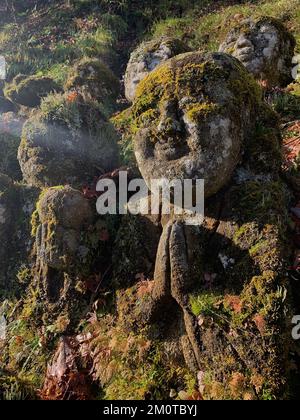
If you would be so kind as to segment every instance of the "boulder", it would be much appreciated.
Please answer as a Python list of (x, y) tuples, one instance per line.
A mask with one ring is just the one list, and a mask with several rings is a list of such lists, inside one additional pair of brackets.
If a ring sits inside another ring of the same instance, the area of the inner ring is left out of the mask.
[(6, 98), (20, 105), (32, 108), (38, 107), (40, 105), (42, 98), (46, 97), (50, 93), (55, 92), (59, 92), (60, 90), (59, 86), (52, 79), (48, 77), (29, 76), (21, 75), (17, 75), (12, 82), (5, 87), (4, 91)]
[(184, 52), (188, 51), (187, 47), (179, 40), (170, 38), (164, 38), (142, 43), (131, 55), (127, 68), (125, 76), (125, 95), (129, 102), (133, 102), (136, 95), (136, 90), (139, 83), (152, 71), (160, 64), (175, 56)]
[(94, 99), (102, 105), (102, 110), (107, 114), (111, 114), (116, 108), (116, 101), (120, 92), (120, 84), (118, 79), (108, 67), (100, 59), (83, 59), (74, 66), (70, 72), (65, 87), (66, 90), (78, 90), (85, 98)]
[(284, 87), (288, 85), (292, 80), (292, 73), (294, 52), (296, 44), (295, 38), (288, 31), (280, 21), (269, 17), (265, 17), (257, 20), (249, 19), (243, 21), (228, 34), (225, 40), (220, 47), (220, 52), (225, 52), (232, 55), (241, 61), (248, 70), (259, 80), (264, 82), (269, 87), (279, 86)]
[(41, 104), (41, 111), (28, 120), (24, 125), (21, 144), (19, 148), (18, 157), (23, 175), (28, 184), (40, 187), (48, 187), (65, 184), (81, 186), (96, 177), (117, 167), (118, 163), (118, 157), (117, 136), (112, 126), (93, 103), (85, 102), (80, 95), (68, 93), (64, 95), (57, 94), (49, 97)]
[(195, 52), (181, 55), (168, 61), (157, 68), (139, 85), (136, 99), (133, 105), (134, 124), (137, 129), (134, 144), (135, 154), (139, 168), (149, 188), (153, 177), (167, 180), (205, 179), (205, 197), (211, 196), (224, 187), (231, 177), (242, 156), (244, 145), (255, 126), (258, 106), (261, 106), (261, 91), (255, 81), (235, 58), (225, 54), (217, 53), (204, 55)]

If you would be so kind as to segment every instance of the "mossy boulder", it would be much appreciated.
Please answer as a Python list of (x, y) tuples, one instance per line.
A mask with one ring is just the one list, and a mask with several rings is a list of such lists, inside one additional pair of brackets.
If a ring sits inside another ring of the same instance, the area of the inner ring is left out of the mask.
[(131, 55), (126, 71), (125, 78), (125, 94), (128, 101), (133, 102), (136, 95), (136, 90), (139, 83), (153, 70), (160, 64), (177, 55), (188, 51), (188, 48), (180, 40), (169, 38), (162, 38), (142, 43)]
[(206, 197), (215, 193), (229, 181), (237, 165), (241, 160), (245, 145), (248, 141), (257, 121), (258, 109), (263, 107), (261, 90), (246, 69), (234, 58), (226, 54), (218, 53), (204, 55), (196, 52), (180, 55), (168, 61), (149, 74), (140, 84), (137, 91), (137, 96), (132, 108), (132, 128), (135, 132), (134, 145), (135, 154), (140, 171), (149, 187), (152, 178), (165, 178), (169, 180), (180, 179), (178, 180), (203, 178), (205, 182), (205, 193)]
[(108, 67), (100, 59), (88, 59), (86, 58), (77, 63), (70, 71), (65, 87), (66, 90), (75, 90), (80, 92), (86, 98), (95, 100), (100, 104), (102, 109), (106, 114), (110, 114), (116, 110), (116, 103), (120, 90), (120, 84), (118, 79)]
[(269, 17), (265, 17), (255, 20), (249, 19), (236, 26), (228, 35), (220, 47), (220, 51), (231, 54), (242, 62), (245, 66), (258, 80), (262, 81), (269, 87), (279, 86), (284, 87), (288, 85), (292, 80), (292, 68), (295, 66), (292, 64), (296, 43), (294, 36), (290, 33), (280, 21)]
[(18, 157), (24, 178), (29, 184), (44, 187), (66, 184), (81, 186), (95, 177), (118, 166), (118, 157), (117, 136), (112, 125), (108, 122), (95, 103), (85, 101), (79, 94), (68, 93), (64, 95), (57, 94), (49, 97), (43, 101), (40, 111), (26, 122), (23, 129), (22, 139), (18, 153)]
[(59, 92), (60, 90), (59, 86), (52, 79), (48, 77), (30, 76), (18, 75), (12, 82), (5, 86), (4, 93), (7, 98), (13, 102), (27, 107), (34, 108), (40, 106), (41, 100), (49, 94), (55, 92)]

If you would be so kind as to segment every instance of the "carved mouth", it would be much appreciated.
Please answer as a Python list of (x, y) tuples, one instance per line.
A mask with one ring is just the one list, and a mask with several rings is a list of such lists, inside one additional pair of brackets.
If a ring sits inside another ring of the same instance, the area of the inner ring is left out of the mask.
[(252, 61), (255, 57), (254, 58), (254, 53), (252, 51), (248, 51), (248, 48), (238, 51), (237, 56), (237, 58), (243, 63), (248, 63)]

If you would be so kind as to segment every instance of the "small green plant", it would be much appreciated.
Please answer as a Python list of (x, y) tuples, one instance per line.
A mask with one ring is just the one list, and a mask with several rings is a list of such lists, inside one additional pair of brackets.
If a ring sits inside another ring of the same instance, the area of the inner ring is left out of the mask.
[(222, 297), (220, 295), (216, 295), (213, 293), (205, 293), (197, 295), (192, 295), (190, 298), (190, 302), (192, 310), (195, 316), (204, 315), (211, 315), (218, 312), (218, 302), (222, 301)]

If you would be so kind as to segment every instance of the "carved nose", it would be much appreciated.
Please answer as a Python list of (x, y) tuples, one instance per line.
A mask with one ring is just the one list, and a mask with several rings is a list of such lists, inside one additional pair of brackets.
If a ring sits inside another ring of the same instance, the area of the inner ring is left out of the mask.
[(250, 40), (249, 40), (243, 36), (239, 38), (237, 42), (237, 47), (240, 48), (249, 48), (253, 49), (253, 45)]

